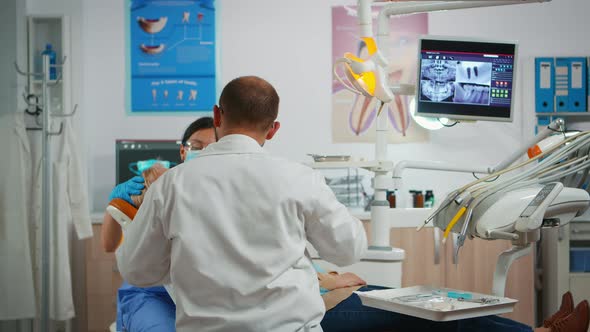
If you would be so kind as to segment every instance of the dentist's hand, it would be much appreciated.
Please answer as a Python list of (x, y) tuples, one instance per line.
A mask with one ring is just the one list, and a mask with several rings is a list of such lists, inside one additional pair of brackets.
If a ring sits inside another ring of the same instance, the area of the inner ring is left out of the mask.
[(126, 201), (132, 205), (135, 206), (130, 196), (133, 195), (141, 195), (141, 190), (145, 188), (144, 182), (144, 178), (140, 176), (135, 176), (129, 180), (118, 185), (113, 189), (109, 197), (109, 201), (114, 200), (112, 199), (118, 198), (122, 199)]

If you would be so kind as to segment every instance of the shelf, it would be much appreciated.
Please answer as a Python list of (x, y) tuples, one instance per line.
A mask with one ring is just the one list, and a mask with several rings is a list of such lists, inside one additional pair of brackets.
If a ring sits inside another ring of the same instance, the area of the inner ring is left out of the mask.
[(349, 168), (356, 168), (373, 169), (377, 168), (389, 170), (393, 169), (393, 162), (388, 162), (366, 161), (338, 161), (336, 162), (317, 162), (307, 163), (307, 165), (315, 169), (326, 169)]
[[(405, 256), (405, 250), (399, 248), (395, 248), (391, 247), (391, 248), (379, 250), (368, 248), (365, 253), (361, 258), (361, 261), (382, 262), (400, 262), (404, 260)], [(308, 243), (307, 249), (311, 259), (317, 260), (321, 259), (316, 249)]]
[(536, 118), (537, 117), (590, 117), (590, 112), (554, 112), (552, 113), (535, 113)]
[(392, 262), (396, 262), (403, 261), (405, 257), (405, 250), (398, 248), (391, 248), (384, 250), (377, 250), (369, 248), (365, 253), (365, 254), (361, 259), (361, 261), (373, 261)]
[[(59, 84), (61, 84), (62, 80), (56, 81), (58, 80), (50, 80), (46, 82), (49, 84), (56, 84), (56, 82)], [(42, 80), (33, 80), (32, 83), (35, 84), (41, 85), (43, 83)]]
[(590, 272), (571, 272), (569, 273), (570, 277), (575, 277), (590, 278)]
[[(414, 228), (423, 225), (424, 221), (434, 212), (434, 208), (391, 208), (389, 211), (389, 219), (391, 224), (391, 228)], [(358, 219), (364, 221), (371, 221), (371, 212), (356, 212), (351, 211), (351, 214)], [(424, 227), (433, 227), (433, 223), (431, 222)]]

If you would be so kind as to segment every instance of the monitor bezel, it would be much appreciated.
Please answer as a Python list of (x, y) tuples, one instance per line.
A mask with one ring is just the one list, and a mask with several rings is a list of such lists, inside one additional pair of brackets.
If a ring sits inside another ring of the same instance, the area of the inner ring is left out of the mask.
[[(119, 155), (120, 151), (118, 148), (119, 144), (130, 143), (152, 143), (150, 142), (159, 143), (174, 143), (177, 145), (179, 150), (182, 142), (176, 139), (115, 139), (115, 182), (118, 182), (120, 177), (119, 170)], [(116, 185), (118, 184), (120, 183), (116, 183)]]
[[(418, 58), (416, 91), (415, 96), (415, 115), (418, 116), (434, 118), (446, 118), (453, 121), (481, 121), (504, 122), (513, 122), (514, 118), (516, 92), (518, 89), (517, 81), (518, 69), (518, 43), (513, 40), (503, 40), (487, 39), (468, 37), (447, 36), (425, 35), (418, 36), (418, 43), (417, 54)], [(496, 44), (505, 44), (514, 45), (514, 60), (513, 64), (512, 95), (510, 106), (510, 117), (478, 116), (458, 114), (419, 112), (420, 94), (420, 86), (422, 54), (422, 44), (423, 40), (431, 40), (457, 42), (474, 42)]]

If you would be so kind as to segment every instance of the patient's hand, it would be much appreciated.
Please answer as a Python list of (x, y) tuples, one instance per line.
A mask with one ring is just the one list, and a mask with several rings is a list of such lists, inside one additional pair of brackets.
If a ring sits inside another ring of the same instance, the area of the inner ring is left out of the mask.
[(322, 273), (317, 273), (320, 286), (329, 290), (349, 287), (366, 285), (366, 282), (358, 276), (356, 274), (347, 272), (342, 274), (338, 274), (338, 272), (333, 271), (326, 274)]

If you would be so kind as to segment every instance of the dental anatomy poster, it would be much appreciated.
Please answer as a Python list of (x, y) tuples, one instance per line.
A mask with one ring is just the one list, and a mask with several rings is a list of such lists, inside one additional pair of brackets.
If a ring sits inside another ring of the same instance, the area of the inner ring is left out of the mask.
[(129, 4), (128, 19), (130, 27), (128, 44), (129, 48), (128, 73), (129, 77), (130, 109), (132, 113), (147, 112), (167, 112), (210, 111), (215, 103), (216, 93), (216, 53), (214, 0), (130, 0)]
[[(377, 115), (380, 103), (373, 98), (367, 98), (356, 94), (346, 89), (337, 79), (333, 77), (332, 92), (332, 134), (333, 142), (338, 143), (364, 142), (375, 143), (375, 131)], [(389, 64), (387, 68), (390, 83), (416, 84), (418, 74), (418, 36), (428, 33), (428, 14), (415, 14), (390, 18), (389, 27), (389, 40), (388, 45), (377, 45), (381, 49), (387, 47)], [(332, 10), (332, 48), (333, 64), (347, 52), (351, 53), (361, 58), (367, 58), (366, 47), (359, 37), (360, 30), (358, 26), (356, 6), (334, 6)], [(429, 136), (428, 131), (415, 123), (410, 114), (410, 109), (413, 105), (414, 96), (395, 96), (394, 100), (383, 107), (381, 116), (386, 116), (388, 120), (388, 143), (428, 142)], [(377, 33), (377, 18), (379, 7), (373, 9), (373, 31)], [(345, 73), (339, 68), (338, 72), (342, 77)]]

